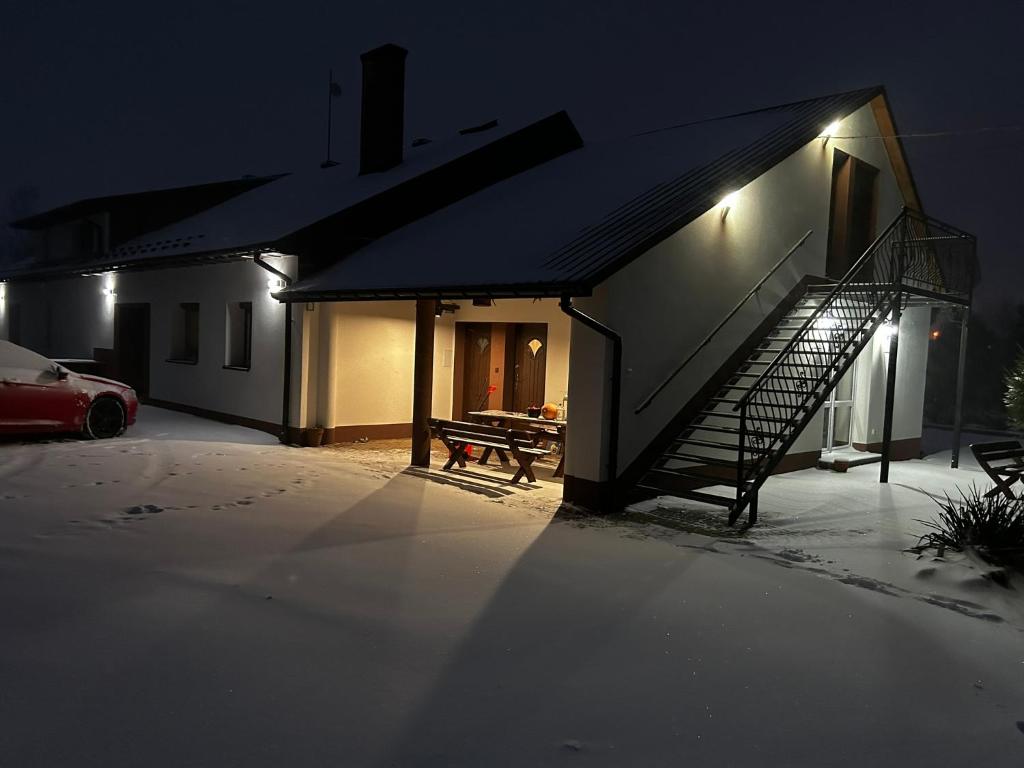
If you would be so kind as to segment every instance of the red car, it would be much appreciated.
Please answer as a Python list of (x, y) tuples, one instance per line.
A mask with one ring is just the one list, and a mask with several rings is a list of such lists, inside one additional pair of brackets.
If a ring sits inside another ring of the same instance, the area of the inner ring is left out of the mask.
[(47, 432), (81, 432), (87, 437), (97, 439), (117, 436), (136, 420), (138, 402), (135, 391), (128, 385), (103, 378), (73, 372), (42, 356), (8, 341), (0, 340), (0, 434), (13, 434)]

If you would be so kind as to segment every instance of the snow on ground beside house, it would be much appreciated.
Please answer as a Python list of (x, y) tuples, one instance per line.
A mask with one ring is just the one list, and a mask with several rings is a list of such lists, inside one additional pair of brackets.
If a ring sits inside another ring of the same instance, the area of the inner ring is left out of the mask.
[(510, 490), (492, 479), (497, 496), (485, 494), (489, 470), (464, 479), (400, 473), (401, 462), (359, 461), (352, 452), (287, 448), (256, 432), (144, 407), (138, 425), (118, 440), (0, 443), (0, 766), (583, 765), (702, 766), (960, 764), (1019, 765), (1024, 746), (1024, 654), (1018, 590), (965, 582), (972, 564), (950, 557), (937, 564), (900, 552), (917, 531), (907, 520), (929, 514), (929, 493), (956, 482), (939, 458), (894, 465), (891, 486), (879, 488), (871, 465), (840, 475), (812, 470), (770, 480), (761, 495), (762, 525), (737, 536), (691, 510), (675, 518), (703, 519), (704, 535), (636, 520), (593, 520), (556, 512), (535, 490)]

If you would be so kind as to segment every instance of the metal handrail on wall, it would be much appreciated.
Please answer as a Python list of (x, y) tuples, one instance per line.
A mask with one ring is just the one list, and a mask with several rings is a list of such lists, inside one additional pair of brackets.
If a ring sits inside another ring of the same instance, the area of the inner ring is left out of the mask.
[(673, 380), (710, 342), (743, 306), (746, 302), (756, 294), (768, 279), (803, 245), (814, 231), (809, 229), (734, 307), (691, 353), (688, 357), (679, 364), (634, 410), (635, 415), (644, 411)]

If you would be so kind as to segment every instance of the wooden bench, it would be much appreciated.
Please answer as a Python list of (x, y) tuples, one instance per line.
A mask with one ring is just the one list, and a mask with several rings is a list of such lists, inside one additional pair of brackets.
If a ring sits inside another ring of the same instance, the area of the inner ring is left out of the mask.
[(435, 419), (430, 419), (431, 432), (443, 442), (451, 456), (442, 469), (450, 470), (456, 462), (465, 469), (467, 452), (470, 446), (482, 447), (487, 452), (494, 450), (503, 463), (509, 463), (508, 453), (514, 458), (520, 467), (510, 481), (515, 484), (524, 476), (532, 483), (537, 481), (530, 465), (540, 456), (546, 455), (549, 451), (535, 447), (533, 437), (526, 431), (475, 423)]
[(1002, 492), (1010, 499), (1016, 499), (1010, 487), (1024, 475), (1024, 446), (1017, 440), (995, 442), (970, 444), (970, 448), (980, 466), (997, 485), (985, 494), (987, 498)]

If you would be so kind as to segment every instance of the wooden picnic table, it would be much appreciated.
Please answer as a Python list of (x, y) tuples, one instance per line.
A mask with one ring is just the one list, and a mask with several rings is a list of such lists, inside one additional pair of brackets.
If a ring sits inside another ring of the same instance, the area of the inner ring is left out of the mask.
[[(472, 420), (494, 426), (506, 426), (510, 428), (525, 428), (535, 435), (535, 445), (544, 439), (560, 445), (559, 462), (553, 474), (554, 477), (562, 477), (564, 473), (565, 453), (565, 436), (567, 421), (558, 419), (546, 419), (542, 417), (532, 417), (527, 414), (501, 410), (490, 409), (490, 410), (468, 412), (467, 416)], [(492, 450), (486, 447), (477, 463), (486, 464)], [(498, 457), (502, 463), (508, 463), (510, 459), (499, 450)]]

